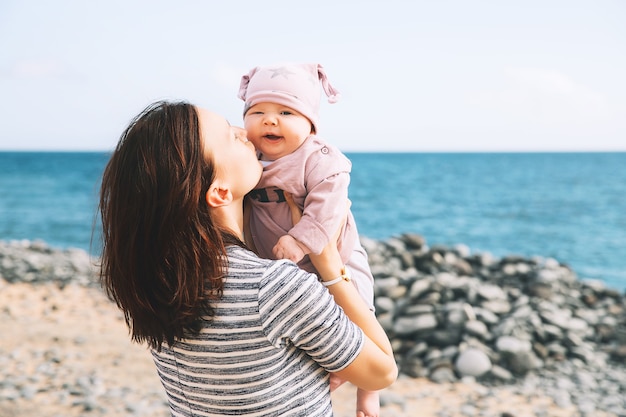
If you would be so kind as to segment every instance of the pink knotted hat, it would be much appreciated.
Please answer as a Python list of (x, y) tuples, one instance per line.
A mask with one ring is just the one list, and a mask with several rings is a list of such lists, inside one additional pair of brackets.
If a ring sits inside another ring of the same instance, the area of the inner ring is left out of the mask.
[(320, 84), (328, 97), (329, 103), (335, 103), (339, 98), (339, 93), (329, 82), (324, 69), (320, 64), (306, 63), (308, 64), (288, 64), (253, 68), (247, 75), (242, 76), (238, 97), (245, 101), (244, 116), (250, 107), (262, 102), (269, 102), (284, 105), (293, 109), (304, 115), (311, 121), (314, 131), (318, 132), (320, 101), (321, 97)]

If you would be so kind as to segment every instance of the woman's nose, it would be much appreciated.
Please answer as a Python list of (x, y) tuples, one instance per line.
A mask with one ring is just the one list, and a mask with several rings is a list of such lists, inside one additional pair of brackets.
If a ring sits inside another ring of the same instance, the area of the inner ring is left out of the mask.
[(240, 127), (233, 127), (234, 131), (235, 137), (236, 138), (245, 142), (247, 142), (248, 141), (247, 136), (247, 131), (244, 129)]

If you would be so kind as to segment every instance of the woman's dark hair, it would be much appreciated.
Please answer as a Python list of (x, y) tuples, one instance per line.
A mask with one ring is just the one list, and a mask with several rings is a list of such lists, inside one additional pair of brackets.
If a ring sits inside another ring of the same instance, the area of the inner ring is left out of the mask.
[(133, 341), (146, 342), (152, 348), (159, 350), (164, 342), (172, 345), (187, 332), (198, 333), (203, 317), (214, 315), (210, 301), (221, 296), (226, 264), (225, 244), (233, 243), (234, 238), (227, 231), (221, 230), (211, 217), (205, 198), (209, 185), (214, 181), (215, 167), (212, 160), (204, 155), (197, 110), (187, 102), (158, 102), (149, 106), (133, 120), (124, 132), (103, 173), (99, 206), (103, 229), (102, 236), (103, 243), (100, 278), (106, 293), (122, 310)]

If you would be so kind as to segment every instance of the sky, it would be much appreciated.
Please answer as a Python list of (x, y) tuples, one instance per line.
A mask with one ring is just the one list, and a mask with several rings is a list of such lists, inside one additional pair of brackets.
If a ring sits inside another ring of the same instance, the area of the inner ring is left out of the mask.
[(0, 150), (112, 151), (128, 122), (150, 103), (159, 100), (184, 100), (224, 115), (232, 125), (242, 125), (243, 102), (236, 97), (241, 77), (255, 66), (287, 62), (315, 62), (324, 65), (330, 81), (342, 94), (336, 105), (322, 100), (319, 134), (345, 152), (412, 152), (626, 151), (626, 1), (620, 0), (491, 0), (332, 0), (277, 2), (226, 0), (93, 0), (1, 0), (0, 5)]

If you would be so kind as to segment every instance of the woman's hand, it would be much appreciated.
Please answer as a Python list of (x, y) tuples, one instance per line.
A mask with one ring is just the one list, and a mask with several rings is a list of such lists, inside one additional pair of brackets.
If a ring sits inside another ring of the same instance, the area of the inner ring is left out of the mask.
[[(271, 251), (276, 259), (288, 259), (296, 263), (302, 260), (306, 254), (310, 252), (309, 248), (298, 241), (293, 237), (289, 235), (283, 235), (278, 241)], [(302, 216), (302, 212), (293, 199), (291, 193), (284, 192), (285, 199), (291, 211), (291, 216), (293, 224), (294, 225), (298, 223)]]
[(285, 192), (284, 191), (284, 195), (287, 203), (291, 211), (292, 224), (295, 226), (300, 220), (302, 216), (302, 211), (299, 207), (295, 202), (291, 193)]

